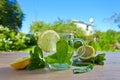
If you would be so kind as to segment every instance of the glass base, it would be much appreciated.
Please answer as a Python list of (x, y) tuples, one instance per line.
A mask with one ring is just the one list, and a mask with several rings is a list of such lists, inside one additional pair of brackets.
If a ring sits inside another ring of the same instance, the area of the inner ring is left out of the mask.
[(66, 63), (60, 63), (62, 64), (58, 63), (53, 63), (55, 64), (49, 64), (49, 68), (53, 70), (64, 70), (69, 69), (71, 65), (69, 65)]

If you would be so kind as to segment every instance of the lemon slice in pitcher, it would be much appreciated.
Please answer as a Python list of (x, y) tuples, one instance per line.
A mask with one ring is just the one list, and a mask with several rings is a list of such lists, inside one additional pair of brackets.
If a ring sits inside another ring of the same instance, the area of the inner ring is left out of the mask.
[(12, 65), (10, 66), (17, 70), (26, 68), (30, 62), (30, 57), (25, 57), (17, 59), (9, 65)]
[[(95, 51), (93, 47), (91, 46), (85, 45), (87, 46), (82, 46), (77, 49), (77, 52), (80, 56), (81, 54), (80, 59), (83, 61), (91, 61), (91, 58), (92, 60), (95, 56)], [(86, 49), (83, 49), (84, 48)], [(86, 51), (83, 51), (84, 50)], [(84, 53), (83, 54), (83, 52), (84, 52)]]
[(56, 43), (60, 38), (60, 37), (57, 32), (56, 32), (53, 30), (47, 30), (43, 32), (42, 32), (38, 38), (38, 44), (41, 49), (46, 52), (55, 52), (56, 50)]

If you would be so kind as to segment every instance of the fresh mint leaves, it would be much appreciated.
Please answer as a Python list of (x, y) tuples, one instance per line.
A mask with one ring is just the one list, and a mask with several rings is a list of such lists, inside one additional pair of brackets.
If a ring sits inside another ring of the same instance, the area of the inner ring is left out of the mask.
[(57, 57), (57, 59), (59, 63), (64, 63), (67, 57), (68, 51), (68, 45), (66, 41), (62, 39), (58, 41), (56, 45), (57, 47), (56, 46), (57, 53), (56, 51)]
[(104, 60), (106, 60), (105, 56), (107, 55), (104, 53), (100, 54), (99, 54), (91, 61), (95, 64), (100, 65), (104, 65)]
[[(85, 65), (86, 64), (82, 63), (81, 62), (80, 67), (76, 68), (73, 69), (73, 73), (75, 74), (80, 73), (84, 73), (89, 71), (93, 69), (94, 65), (90, 63)], [(83, 65), (82, 66), (82, 64), (83, 64)]]
[(77, 66), (77, 68), (74, 68), (73, 71), (74, 74), (80, 73), (84, 73), (89, 71), (93, 69), (94, 65), (104, 65), (104, 60), (106, 60), (105, 56), (107, 55), (104, 53), (100, 54), (97, 54), (95, 58), (94, 58), (90, 61), (89, 62), (85, 62), (73, 61), (73, 65), (72, 63), (73, 66)]
[(46, 58), (47, 63), (50, 64), (56, 64), (56, 63), (60, 64), (65, 63), (69, 65), (71, 65), (71, 63), (72, 53), (69, 53), (68, 50), (68, 45), (66, 41), (62, 39), (61, 39), (55, 44), (57, 44), (56, 47), (56, 51), (57, 49), (56, 53), (53, 54), (47, 57)]
[(89, 71), (93, 69), (94, 66), (95, 65), (90, 62), (81, 62), (77, 60), (72, 62), (74, 63), (72, 64), (75, 68), (73, 70), (74, 75), (75, 74), (80, 73), (84, 73)]
[[(33, 70), (46, 67), (46, 64), (51, 64), (52, 67), (53, 65), (55, 69), (60, 68), (60, 64), (62, 67), (62, 68), (66, 68), (66, 69), (70, 67), (71, 66), (71, 62), (73, 62), (72, 64), (75, 68), (74, 67), (73, 72), (74, 74), (79, 73), (84, 73), (89, 71), (93, 69), (94, 67), (94, 65), (104, 65), (104, 60), (106, 60), (105, 56), (107, 55), (104, 53), (95, 55), (97, 56), (90, 61), (88, 62), (83, 62), (71, 61), (71, 59), (73, 55), (73, 53), (69, 53), (68, 49), (68, 45), (66, 41), (62, 39), (60, 39), (56, 44), (56, 52), (54, 54), (50, 55), (45, 58), (44, 58), (42, 50), (37, 45), (34, 49), (34, 51), (30, 51), (30, 55), (31, 59), (30, 63), (27, 68), (29, 70)], [(65, 67), (66, 66), (68, 67)]]
[(34, 48), (34, 52), (30, 51), (30, 55), (31, 59), (30, 63), (27, 68), (29, 70), (33, 70), (41, 68), (44, 68), (46, 65), (45, 59), (44, 59), (42, 50), (37, 46)]

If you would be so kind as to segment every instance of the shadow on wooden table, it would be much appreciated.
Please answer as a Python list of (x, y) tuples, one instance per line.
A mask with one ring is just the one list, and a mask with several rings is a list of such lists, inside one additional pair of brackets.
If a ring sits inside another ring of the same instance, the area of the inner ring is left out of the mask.
[(51, 73), (58, 72), (60, 71), (55, 71), (51, 70), (48, 68), (44, 68), (30, 71), (25, 69), (26, 70), (16, 70), (9, 66), (7, 67), (0, 67), (0, 74), (1, 72), (0, 76), (6, 76), (4, 77), (15, 75), (13, 76), (17, 75), (21, 75), (19, 76), (25, 75), (23, 76), (28, 75), (33, 75), (42, 74), (46, 74)]

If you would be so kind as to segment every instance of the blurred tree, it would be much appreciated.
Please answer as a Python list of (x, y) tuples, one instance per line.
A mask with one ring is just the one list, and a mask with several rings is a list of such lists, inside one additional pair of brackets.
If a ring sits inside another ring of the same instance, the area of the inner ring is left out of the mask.
[(100, 47), (101, 47), (101, 50), (104, 51), (114, 51), (115, 50), (113, 46), (112, 48), (113, 43), (114, 45), (116, 41), (116, 31), (112, 30), (107, 30), (106, 32), (102, 32), (101, 38), (100, 38), (98, 42)]
[(103, 33), (99, 30), (95, 30), (94, 35), (93, 33), (94, 39), (94, 41), (98, 41), (102, 36)]
[(35, 35), (39, 35), (39, 33), (46, 30), (51, 30), (49, 29), (54, 30), (59, 33), (74, 33), (74, 36), (77, 38), (81, 38), (85, 39), (85, 33), (81, 28), (77, 28), (77, 26), (70, 20), (65, 21), (58, 19), (60, 20), (56, 21), (52, 24), (46, 23), (42, 21), (37, 21), (33, 22), (33, 23), (30, 27), (30, 32)]
[(50, 24), (48, 24), (42, 21), (35, 21), (35, 23), (34, 21), (30, 27), (30, 31), (32, 34), (40, 32), (46, 30), (50, 29)]
[(67, 33), (74, 33), (74, 37), (79, 38), (84, 38), (85, 36), (85, 32), (80, 28), (76, 28), (78, 27), (74, 24), (75, 23), (70, 20), (65, 21), (61, 20), (57, 20), (59, 21), (54, 22), (52, 26), (52, 29), (56, 31), (57, 32), (62, 33), (60, 32)]
[(2, 25), (9, 28), (10, 30), (17, 31), (22, 27), (22, 23), (24, 16), (24, 15), (17, 1), (15, 0), (0, 0), (0, 25)]
[(112, 22), (116, 23), (119, 28), (120, 28), (120, 13), (115, 13), (109, 18)]

